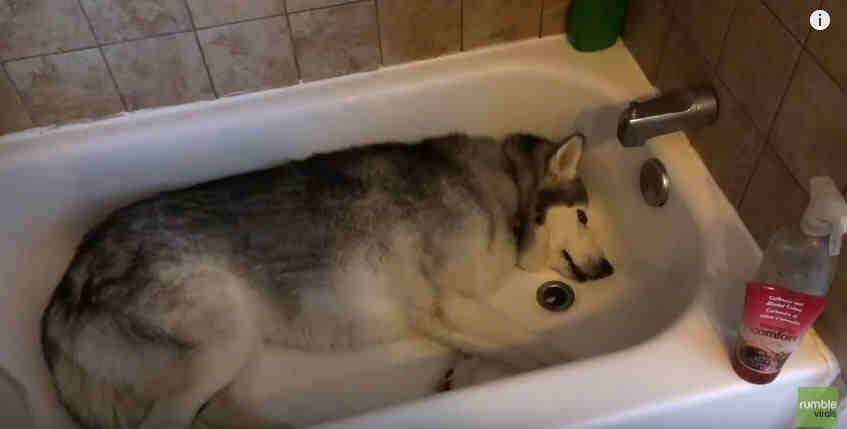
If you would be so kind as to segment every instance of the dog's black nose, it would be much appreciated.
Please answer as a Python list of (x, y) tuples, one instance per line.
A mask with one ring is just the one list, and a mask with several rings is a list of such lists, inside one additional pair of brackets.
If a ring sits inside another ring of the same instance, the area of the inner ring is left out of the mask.
[(599, 279), (604, 278), (610, 276), (614, 273), (614, 269), (607, 259), (603, 258), (598, 266), (595, 274), (594, 279)]

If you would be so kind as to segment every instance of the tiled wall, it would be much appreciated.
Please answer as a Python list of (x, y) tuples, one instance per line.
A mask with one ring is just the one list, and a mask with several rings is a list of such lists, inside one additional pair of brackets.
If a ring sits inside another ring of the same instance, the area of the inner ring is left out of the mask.
[[(764, 247), (768, 238), (779, 226), (797, 222), (806, 204), (809, 176), (830, 175), (847, 191), (847, 47), (847, 0), (632, 0), (624, 39), (649, 77), (662, 91), (710, 81), (720, 97), (720, 119), (715, 126), (688, 134), (690, 139), (760, 245)], [(847, 366), (847, 257), (843, 257), (831, 295), (831, 306), (816, 326)], [(812, 30), (808, 20), (812, 11), (820, 8), (827, 10), (832, 18), (831, 26), (823, 31)]]
[(496, 43), (564, 32), (565, 10), (570, 0), (101, 0), (0, 0), (0, 135), (32, 127), (105, 116), (119, 112), (210, 99), (248, 91), (287, 86), (452, 53)]

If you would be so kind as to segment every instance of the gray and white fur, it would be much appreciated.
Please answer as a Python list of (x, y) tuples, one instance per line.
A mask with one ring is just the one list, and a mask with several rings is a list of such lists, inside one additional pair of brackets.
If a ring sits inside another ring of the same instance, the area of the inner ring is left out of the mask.
[(317, 353), (362, 349), (420, 333), (462, 352), (527, 370), (557, 361), (554, 352), (533, 342), (529, 334), (506, 320), (479, 299), (496, 291), (501, 277), (519, 266), (530, 271), (549, 267), (580, 281), (608, 276), (614, 271), (591, 235), (588, 220), (588, 195), (578, 173), (584, 137), (576, 134), (560, 144), (522, 133), (500, 141), (454, 134), (412, 144), (388, 143), (351, 148), (154, 196), (116, 211), (86, 235), (42, 317), (42, 348), (61, 401), (79, 424), (88, 428), (190, 428), (202, 406), (232, 383), (267, 345)]

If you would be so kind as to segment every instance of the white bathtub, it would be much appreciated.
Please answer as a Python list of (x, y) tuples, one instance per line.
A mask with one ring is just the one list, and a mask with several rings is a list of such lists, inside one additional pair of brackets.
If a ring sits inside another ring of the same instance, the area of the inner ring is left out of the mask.
[[(592, 200), (606, 216), (601, 242), (618, 270), (613, 278), (591, 284), (574, 284), (578, 299), (572, 310), (556, 315), (541, 310), (533, 300), (536, 286), (557, 276), (547, 273), (515, 275), (491, 302), (564, 352), (569, 360), (556, 366), (429, 397), (429, 383), (448, 365), (448, 350), (419, 338), (383, 347), (362, 365), (338, 371), (337, 356), (308, 364), (294, 354), (269, 355), (262, 363), (266, 376), (256, 378), (253, 393), (258, 417), (292, 423), (313, 423), (329, 417), (355, 416), (326, 423), (327, 427), (384, 428), (791, 427), (796, 410), (797, 386), (827, 386), (839, 371), (836, 361), (812, 331), (775, 382), (766, 386), (749, 385), (734, 374), (726, 355), (743, 302), (743, 287), (762, 254), (682, 133), (661, 137), (638, 149), (622, 149), (614, 137), (616, 116), (628, 101), (654, 92), (623, 44), (602, 52), (586, 54), (573, 51), (562, 37), (550, 37), (278, 90), (170, 108), (138, 112), (99, 122), (24, 132), (0, 138), (0, 322), (0, 364), (22, 387), (35, 428), (73, 427), (54, 397), (40, 351), (39, 317), (83, 233), (109, 210), (153, 192), (271, 165), (287, 159), (368, 142), (414, 139), (452, 131), (498, 136), (524, 130), (556, 139), (581, 129), (590, 139), (583, 166)], [(641, 201), (637, 180), (640, 163), (654, 156), (665, 162), (672, 180), (672, 196), (665, 208), (650, 208)], [(309, 399), (330, 390), (345, 400), (327, 409)], [(313, 377), (297, 376), (311, 370)]]

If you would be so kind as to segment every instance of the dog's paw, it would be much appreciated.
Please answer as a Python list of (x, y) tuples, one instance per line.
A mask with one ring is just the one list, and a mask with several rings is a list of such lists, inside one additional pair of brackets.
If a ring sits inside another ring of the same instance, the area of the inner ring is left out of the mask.
[(475, 356), (461, 354), (456, 360), (453, 366), (446, 371), (439, 384), (438, 391), (441, 392), (458, 389), (469, 386), (482, 383), (518, 373), (519, 371), (509, 366), (496, 361), (483, 359)]
[(440, 379), (436, 388), (436, 392), (441, 393), (439, 392), (444, 392), (449, 391), (453, 389), (453, 376), (455, 372), (455, 369), (451, 367), (445, 372), (444, 376)]

